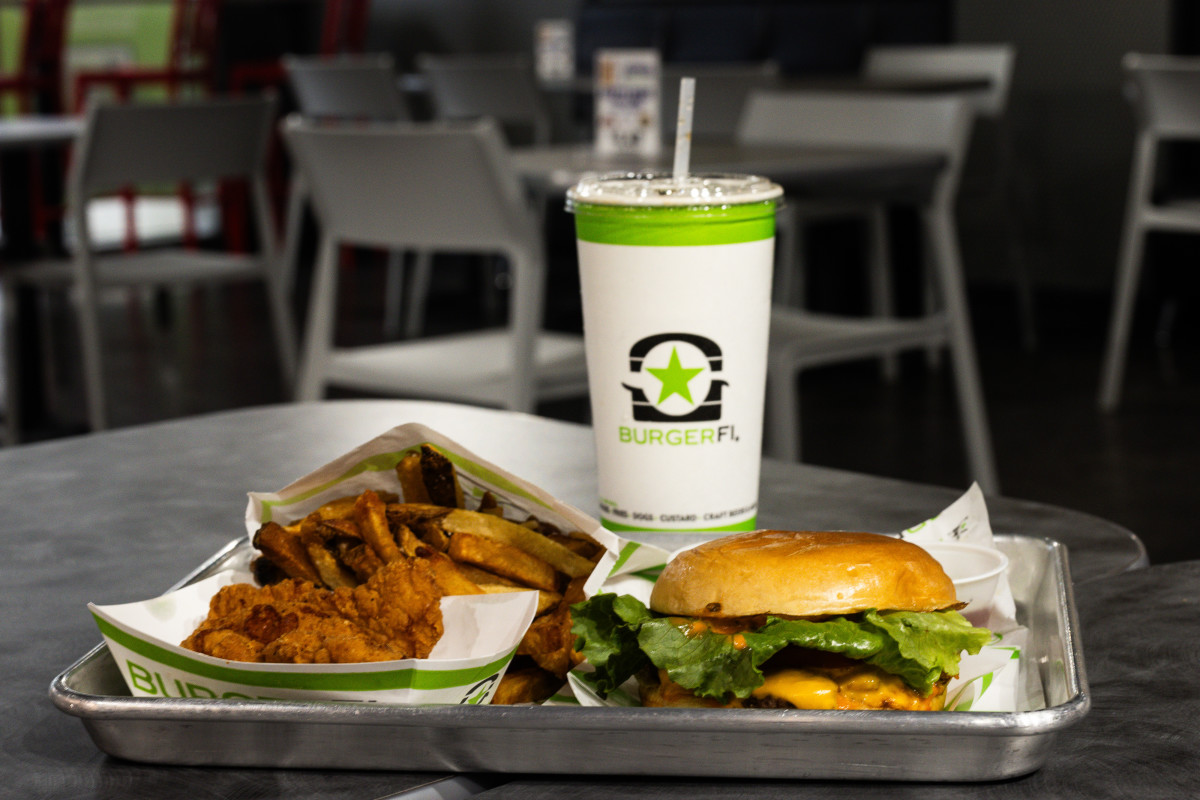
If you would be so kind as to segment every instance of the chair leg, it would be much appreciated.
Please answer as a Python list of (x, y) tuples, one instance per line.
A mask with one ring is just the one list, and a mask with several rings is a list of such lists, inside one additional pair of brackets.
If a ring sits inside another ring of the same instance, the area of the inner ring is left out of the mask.
[(1120, 403), (1134, 308), (1137, 294), (1145, 243), (1145, 230), (1135, 223), (1127, 225), (1122, 244), (1108, 336), (1097, 403), (1101, 410), (1107, 412), (1115, 411)]
[(544, 305), (545, 277), (544, 259), (541, 254), (533, 255), (527, 252), (511, 250), (507, 254), (507, 262), (513, 281), (509, 303), (509, 328), (513, 341), (513, 362), (506, 408), (512, 411), (536, 413), (538, 390), (537, 348), (538, 334), (541, 330)]
[(291, 314), (291, 309), (284, 289), (277, 275), (271, 275), (266, 282), (266, 288), (276, 343), (280, 358), (282, 376), (286, 387), (290, 389), (295, 384), (297, 372), (297, 350), (295, 326)]
[(396, 250), (390, 250), (387, 255), (384, 295), (384, 334), (387, 339), (396, 339), (401, 333), (401, 324), (404, 276), (404, 252)]
[[(932, 241), (926, 241), (926, 249), (921, 266), (922, 296), (921, 301), (923, 314), (928, 315), (934, 313), (942, 303), (938, 296), (937, 282), (938, 266), (935, 252), (936, 246)], [(926, 346), (925, 355), (926, 364), (929, 370), (934, 371), (941, 369), (943, 357), (943, 348), (936, 345)]]
[(108, 426), (107, 410), (103, 379), (102, 350), (100, 344), (100, 328), (98, 318), (98, 294), (94, 279), (88, 266), (83, 275), (77, 276), (79, 333), (83, 362), (88, 419), (92, 432), (105, 430)]
[(20, 372), (18, 364), (19, 350), (16, 342), (17, 326), (15, 316), (17, 312), (16, 293), (11, 281), (4, 281), (0, 298), (0, 317), (3, 323), (3, 329), (0, 333), (3, 340), (3, 350), (0, 354), (4, 360), (5, 402), (4, 414), (5, 422), (5, 443), (11, 446), (19, 443), (21, 423), (19, 414), (20, 394), (18, 383)]
[[(890, 318), (894, 316), (893, 291), (889, 253), (890, 249), (886, 207), (882, 205), (874, 205), (868, 211), (869, 243), (868, 263), (872, 314), (880, 318)], [(899, 360), (894, 350), (884, 355), (881, 361), (882, 374), (886, 382), (892, 383), (897, 379), (899, 371)]]
[(414, 338), (420, 335), (424, 328), (424, 315), (432, 278), (433, 255), (431, 251), (422, 250), (415, 253), (412, 281), (409, 293), (406, 317), (405, 336), (409, 338)]
[(1137, 141), (1126, 205), (1126, 214), (1118, 263), (1111, 318), (1098, 395), (1098, 405), (1103, 412), (1115, 411), (1120, 402), (1134, 308), (1144, 253), (1146, 230), (1140, 222), (1140, 210), (1149, 200), (1154, 178), (1157, 147), (1156, 141), (1150, 134), (1141, 133)]
[(290, 390), (296, 382), (297, 358), (296, 334), (289, 300), (290, 294), (285, 276), (290, 270), (289, 266), (281, 261), (281, 254), (276, 251), (273, 240), (274, 232), (270, 226), (270, 202), (264, 181), (257, 180), (253, 183), (251, 201), (254, 205), (254, 215), (257, 233), (261, 240), (259, 245), (265, 264), (264, 276), (270, 313), (280, 359), (281, 369), (285, 386)]
[(801, 223), (794, 209), (784, 206), (776, 212), (776, 267), (774, 276), (773, 301), (778, 305), (803, 307), (803, 258), (802, 249), (804, 242)]
[(295, 289), (295, 272), (304, 220), (307, 192), (306, 184), (302, 176), (297, 175), (289, 192), (284, 225), (284, 236), (280, 258), (280, 275), (285, 294), (289, 298), (293, 296)]
[(975, 354), (957, 241), (949, 211), (944, 206), (922, 212), (936, 263), (939, 286), (943, 297), (949, 330), (949, 341), (970, 472), (985, 493), (998, 495), (1000, 488), (988, 423), (982, 385)]
[(315, 401), (321, 399), (325, 383), (325, 374), (330, 351), (333, 346), (334, 314), (336, 301), (339, 244), (328, 237), (322, 237), (309, 307), (309, 313), (302, 360), (295, 395), (297, 401)]
[(764, 451), (768, 456), (785, 461), (799, 461), (800, 455), (799, 394), (797, 388), (797, 370), (788, 358), (781, 356), (768, 358), (767, 394), (764, 421)]
[(996, 155), (998, 163), (993, 184), (1002, 207), (1003, 229), (1006, 238), (1008, 265), (1011, 269), (1017, 295), (1018, 324), (1022, 346), (1028, 353), (1036, 350), (1038, 341), (1033, 283), (1027, 261), (1028, 255), (1025, 245), (1027, 232), (1022, 211), (1025, 205), (1019, 191), (1019, 184), (1015, 177), (1020, 166), (1010, 119), (1005, 115), (999, 121)]

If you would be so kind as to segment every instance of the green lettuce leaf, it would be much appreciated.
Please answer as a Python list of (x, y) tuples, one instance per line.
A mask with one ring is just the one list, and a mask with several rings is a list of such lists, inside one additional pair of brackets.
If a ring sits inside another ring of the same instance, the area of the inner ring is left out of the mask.
[(866, 660), (886, 671), (898, 675), (923, 694), (927, 694), (943, 673), (953, 676), (958, 674), (961, 652), (976, 654), (992, 637), (990, 630), (975, 627), (957, 611), (926, 613), (898, 611), (882, 613), (870, 610), (863, 613), (863, 624), (873, 626), (886, 634), (884, 648)]
[(923, 695), (928, 695), (943, 673), (957, 675), (961, 651), (975, 653), (992, 638), (989, 630), (974, 627), (957, 612), (878, 612), (872, 609), (853, 617), (837, 617), (819, 621), (770, 618), (759, 630), (741, 634), (745, 646), (737, 647), (732, 637), (707, 631), (689, 636), (688, 627), (651, 613), (640, 601), (628, 596), (600, 594), (571, 608), (576, 646), (596, 670), (589, 680), (602, 696), (649, 665), (665, 670), (672, 680), (700, 696), (723, 699), (731, 695), (744, 698), (765, 681), (759, 666), (788, 645), (837, 653), (872, 664), (901, 678)]
[(638, 645), (637, 633), (641, 625), (652, 618), (651, 612), (638, 600), (632, 596), (601, 593), (586, 601), (571, 606), (572, 618), (572, 632), (576, 639), (575, 647), (596, 670), (593, 674), (585, 677), (602, 697), (615, 689), (645, 666), (649, 661)]

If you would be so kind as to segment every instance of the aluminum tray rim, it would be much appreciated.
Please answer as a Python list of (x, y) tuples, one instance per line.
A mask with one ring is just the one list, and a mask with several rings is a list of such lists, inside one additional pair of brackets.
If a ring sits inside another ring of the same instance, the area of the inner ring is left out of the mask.
[(520, 706), (379, 705), (338, 702), (188, 698), (151, 698), (86, 694), (69, 686), (69, 676), (90, 661), (107, 655), (103, 642), (52, 680), (49, 693), (52, 701), (64, 713), (85, 719), (100, 720), (136, 717), (148, 721), (196, 722), (246, 717), (261, 722), (419, 726), (427, 728), (458, 728), (466, 724), (476, 728), (506, 728), (536, 723), (548, 727), (559, 721), (580, 730), (606, 730), (634, 725), (639, 729), (665, 732), (678, 729), (683, 711), (691, 731), (767, 731), (781, 728), (819, 725), (824, 732), (883, 735), (877, 724), (883, 716), (896, 724), (888, 726), (905, 734), (922, 733), (934, 736), (968, 729), (979, 735), (1045, 734), (1071, 726), (1090, 706), (1090, 694), (1081, 692), (1063, 704), (1028, 711), (1008, 712), (955, 712), (951, 715), (914, 711), (766, 709), (740, 709), (735, 716), (726, 709), (688, 709), (636, 707)]

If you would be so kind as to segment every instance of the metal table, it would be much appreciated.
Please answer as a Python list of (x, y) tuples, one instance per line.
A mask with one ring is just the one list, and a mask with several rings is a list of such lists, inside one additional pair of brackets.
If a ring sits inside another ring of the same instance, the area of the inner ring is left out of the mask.
[[(820, 147), (774, 144), (741, 144), (734, 142), (696, 141), (691, 149), (691, 171), (760, 174), (784, 185), (790, 197), (865, 197), (917, 204), (924, 203), (947, 160), (937, 152)], [(530, 187), (546, 196), (567, 190), (583, 173), (622, 171), (671, 171), (673, 154), (666, 146), (658, 157), (623, 155), (599, 156), (590, 143), (533, 146), (514, 149), (511, 157), (515, 171)]]
[[(55, 710), (45, 695), (51, 678), (100, 640), (84, 605), (89, 601), (115, 603), (137, 600), (164, 590), (241, 532), (246, 490), (274, 490), (394, 425), (418, 420), (587, 511), (595, 507), (594, 459), (590, 428), (526, 415), (438, 403), (365, 400), (261, 407), (0, 450), (0, 501), (6, 529), (0, 548), (5, 590), (0, 600), (6, 635), (0, 662), (8, 684), (0, 768), (14, 797), (152, 797), (202, 793), (212, 797), (377, 797), (424, 788), (425, 796), (462, 796), (499, 778), (457, 779), (430, 785), (444, 775), (430, 774), (156, 767), (112, 760), (97, 750), (78, 721)], [(1132, 643), (1108, 631), (1108, 610), (1130, 609), (1122, 630), (1140, 630), (1145, 658), (1169, 658), (1182, 640), (1155, 617), (1141, 621), (1132, 609), (1159, 608), (1165, 596), (1154, 580), (1138, 584), (1147, 593), (1111, 591), (1139, 578), (1120, 574), (1146, 562), (1141, 542), (1128, 530), (1086, 515), (1002, 498), (988, 499), (996, 530), (1057, 538), (1068, 544), (1080, 600), (1093, 621), (1105, 620), (1088, 652), (1101, 720), (1063, 738), (1056, 765), (1104, 739), (1120, 717), (1104, 715), (1108, 669), (1114, 669)], [(939, 488), (808, 466), (767, 461), (764, 465), (760, 521), (764, 526), (835, 527), (893, 531), (934, 514), (965, 487)], [(1130, 723), (1148, 725), (1183, 718), (1186, 707), (1165, 709), (1166, 699), (1197, 701), (1194, 683), (1175, 680), (1170, 694), (1157, 691), (1165, 670), (1154, 670), (1124, 687)], [(1200, 633), (1195, 615), (1180, 622)], [(794, 794), (805, 785), (786, 784)]]

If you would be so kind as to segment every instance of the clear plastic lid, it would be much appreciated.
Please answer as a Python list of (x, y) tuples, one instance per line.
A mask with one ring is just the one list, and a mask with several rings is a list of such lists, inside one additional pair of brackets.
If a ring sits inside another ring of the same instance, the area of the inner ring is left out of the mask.
[(656, 207), (707, 206), (753, 203), (780, 198), (783, 193), (782, 187), (761, 176), (726, 174), (695, 174), (680, 180), (668, 173), (611, 173), (583, 178), (566, 193), (568, 210), (579, 204)]

